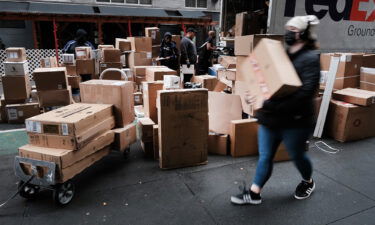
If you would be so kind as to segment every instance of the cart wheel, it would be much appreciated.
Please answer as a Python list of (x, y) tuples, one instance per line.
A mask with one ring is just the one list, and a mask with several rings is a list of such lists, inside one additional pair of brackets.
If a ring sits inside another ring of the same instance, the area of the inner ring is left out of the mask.
[(124, 150), (123, 155), (126, 159), (127, 158), (130, 152), (130, 146), (128, 147)]
[(39, 193), (40, 187), (36, 185), (28, 184), (24, 185), (25, 183), (24, 181), (20, 181), (18, 185), (18, 188), (20, 196), (27, 199), (34, 199), (37, 194)]
[(55, 203), (62, 206), (65, 205), (69, 204), (73, 198), (75, 193), (75, 187), (74, 183), (70, 180), (66, 182), (65, 183), (56, 185), (56, 188), (54, 189), (53, 196)]

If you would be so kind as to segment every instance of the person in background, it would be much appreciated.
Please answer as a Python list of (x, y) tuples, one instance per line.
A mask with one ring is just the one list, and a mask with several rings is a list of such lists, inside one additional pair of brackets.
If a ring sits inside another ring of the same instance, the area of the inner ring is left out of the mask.
[(95, 49), (95, 48), (92, 44), (92, 43), (87, 40), (87, 33), (86, 31), (82, 29), (78, 29), (76, 33), (75, 39), (70, 41), (65, 45), (63, 49), (63, 53), (74, 54), (75, 54), (75, 48), (78, 47), (91, 47), (94, 51)]
[(0, 50), (5, 50), (6, 47), (1, 38), (0, 39)]
[(166, 32), (162, 41), (160, 49), (159, 59), (161, 63), (161, 65), (167, 66), (169, 68), (174, 70), (178, 70), (179, 68), (178, 57), (179, 59), (179, 52), (174, 41), (172, 41), (172, 35), (170, 32)]
[[(195, 44), (193, 40), (196, 34), (196, 30), (192, 28), (188, 28), (187, 31), (186, 35), (182, 38), (181, 43), (180, 50), (181, 48), (181, 56), (180, 61), (181, 65), (187, 65), (188, 69), (192, 65), (196, 66), (195, 65), (197, 61), (197, 50)], [(189, 82), (190, 82), (191, 78), (192, 78), (193, 74), (184, 74), (184, 83)]]
[[(240, 205), (249, 204), (259, 204), (262, 202), (261, 191), (264, 186), (272, 174), (273, 164), (273, 159), (280, 143), (283, 142), (287, 149), (288, 153), (302, 177), (302, 181), (297, 185), (294, 195), (295, 198), (300, 200), (308, 198), (313, 192), (315, 188), (315, 184), (312, 178), (312, 164), (306, 153), (306, 143), (312, 133), (314, 126), (314, 105), (313, 100), (319, 86), (320, 72), (320, 62), (318, 53), (313, 50), (317, 50), (317, 37), (314, 31), (314, 27), (320, 23), (316, 16), (298, 16), (289, 20), (285, 26), (286, 30), (285, 38), (285, 42), (288, 46), (287, 51), (289, 57), (303, 85), (294, 93), (286, 97), (275, 99), (272, 98), (264, 101), (262, 109), (257, 111), (256, 116), (260, 125), (258, 130), (259, 158), (254, 180), (249, 190), (244, 188), (243, 193), (231, 197), (231, 203)], [(254, 103), (255, 97), (248, 94), (246, 97), (247, 104)]]
[(209, 31), (208, 33), (208, 37), (206, 41), (199, 49), (199, 53), (197, 74), (199, 75), (203, 75), (208, 73), (208, 69), (212, 66), (212, 59), (213, 51), (216, 50), (215, 42), (216, 36), (216, 32), (214, 31)]

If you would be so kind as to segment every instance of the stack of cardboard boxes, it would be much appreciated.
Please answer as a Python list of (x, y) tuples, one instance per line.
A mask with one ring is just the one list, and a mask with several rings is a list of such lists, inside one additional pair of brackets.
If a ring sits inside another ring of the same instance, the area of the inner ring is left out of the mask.
[[(111, 129), (115, 126), (115, 122), (112, 111), (112, 105), (96, 104), (83, 104), (79, 103), (63, 107), (58, 110), (54, 110), (37, 116), (32, 117), (26, 120), (26, 128), (30, 143), (19, 148), (19, 155), (22, 157), (45, 161), (53, 162), (57, 165), (56, 181), (59, 183), (65, 182), (108, 154), (110, 150), (109, 147), (114, 141), (114, 133)], [(25, 165), (25, 171), (31, 171), (30, 165)]]
[(76, 71), (77, 75), (81, 76), (83, 81), (91, 79), (94, 79), (98, 77), (98, 73), (96, 71), (96, 59), (95, 61), (96, 56), (92, 50), (91, 47), (77, 47), (75, 50), (75, 54), (76, 58), (75, 63), (76, 61)]
[(80, 75), (78, 73), (77, 75), (77, 70), (75, 56), (74, 54), (63, 54), (61, 55), (63, 63), (61, 66), (66, 68), (66, 71), (69, 85), (72, 89), (73, 99), (74, 97), (75, 102), (79, 102), (80, 101), (79, 94), (78, 89), (79, 91), (79, 84), (81, 81), (82, 80)]
[(127, 40), (130, 41), (131, 47), (131, 52), (128, 57), (127, 62), (128, 67), (132, 69), (136, 66), (148, 66), (152, 65), (152, 38), (150, 37), (128, 37)]
[(161, 40), (160, 31), (158, 27), (146, 27), (145, 30), (145, 36), (147, 37), (151, 37), (152, 41), (152, 58), (154, 59), (158, 57), (160, 53), (160, 48)]
[[(115, 68), (120, 69), (124, 66), (123, 65), (121, 62), (121, 53), (120, 49), (114, 48), (113, 46), (109, 45), (101, 45), (100, 54), (101, 55), (100, 60), (100, 73), (101, 75), (103, 71), (109, 68)], [(109, 77), (116, 77), (116, 74), (109, 74)]]
[(3, 88), (4, 98), (1, 99), (1, 116), (3, 122), (16, 123), (23, 123), (25, 119), (36, 115), (40, 114), (40, 109), (38, 103), (33, 103), (30, 98), (31, 90), (29, 71), (28, 63), (26, 59), (26, 50), (23, 48), (6, 48), (6, 54), (7, 58), (4, 64), (5, 73), (2, 77), (2, 82)]

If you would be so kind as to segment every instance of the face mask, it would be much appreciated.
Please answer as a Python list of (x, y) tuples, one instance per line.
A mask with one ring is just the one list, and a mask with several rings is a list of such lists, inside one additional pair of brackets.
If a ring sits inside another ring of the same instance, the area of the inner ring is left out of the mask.
[(297, 41), (296, 37), (296, 33), (292, 31), (287, 31), (284, 36), (284, 40), (286, 44), (290, 46), (296, 43)]

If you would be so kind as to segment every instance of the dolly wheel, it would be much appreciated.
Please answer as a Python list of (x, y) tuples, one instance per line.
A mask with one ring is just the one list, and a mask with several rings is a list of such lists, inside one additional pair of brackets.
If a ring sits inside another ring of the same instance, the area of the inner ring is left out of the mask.
[(75, 193), (75, 187), (74, 183), (70, 180), (66, 182), (65, 183), (56, 185), (56, 187), (53, 193), (53, 197), (55, 201), (55, 203), (62, 206), (65, 205), (69, 204), (73, 198)]
[(39, 193), (40, 187), (35, 185), (29, 184), (25, 184), (25, 182), (21, 181), (20, 181), (18, 185), (18, 188), (20, 196), (27, 199), (34, 199), (37, 194)]

